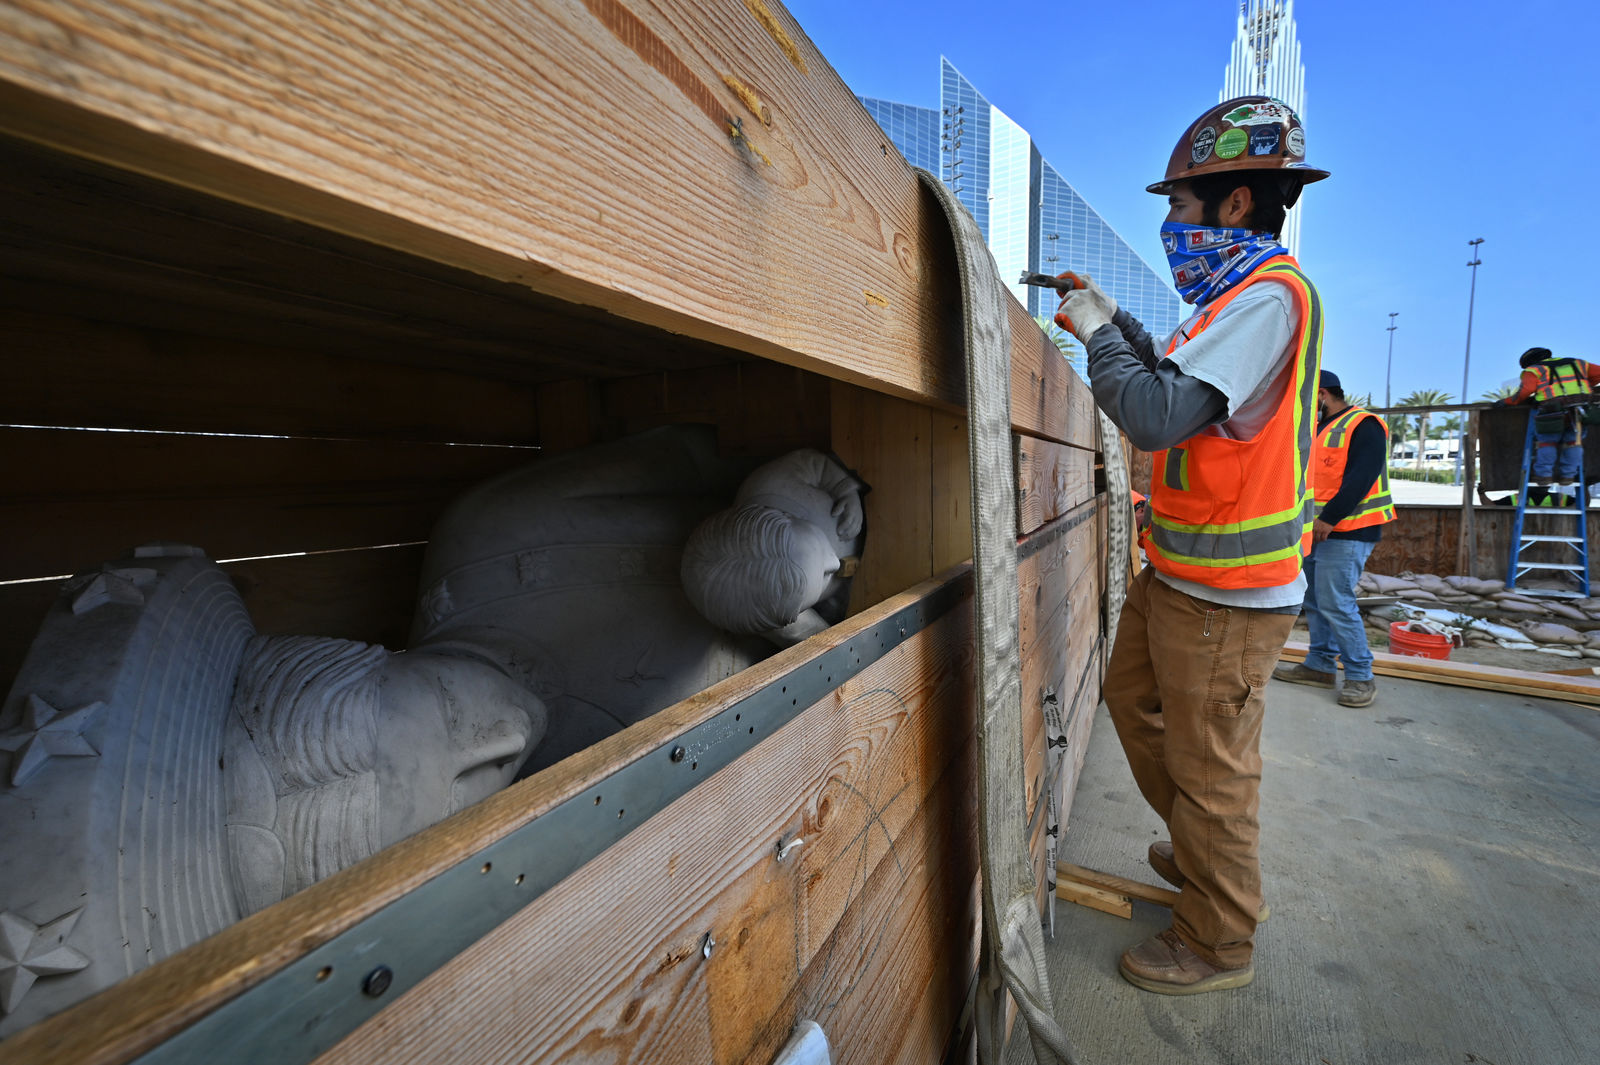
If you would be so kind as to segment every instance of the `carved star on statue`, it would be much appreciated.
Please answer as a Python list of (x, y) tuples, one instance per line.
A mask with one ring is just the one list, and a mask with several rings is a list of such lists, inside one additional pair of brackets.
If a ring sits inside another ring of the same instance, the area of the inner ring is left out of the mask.
[(157, 575), (155, 570), (141, 567), (120, 567), (108, 563), (103, 566), (101, 572), (90, 576), (80, 584), (72, 604), (73, 614), (80, 615), (110, 603), (141, 605), (146, 601), (142, 589), (154, 581)]
[(91, 964), (88, 957), (65, 943), (82, 911), (81, 907), (40, 926), (15, 913), (0, 911), (0, 1012), (13, 1013), (38, 977), (78, 972)]
[(83, 736), (84, 730), (105, 704), (97, 701), (65, 713), (54, 707), (37, 695), (28, 695), (23, 724), (0, 734), (0, 750), (12, 752), (10, 782), (12, 786), (20, 786), (52, 757), (72, 757), (95, 756), (99, 753)]

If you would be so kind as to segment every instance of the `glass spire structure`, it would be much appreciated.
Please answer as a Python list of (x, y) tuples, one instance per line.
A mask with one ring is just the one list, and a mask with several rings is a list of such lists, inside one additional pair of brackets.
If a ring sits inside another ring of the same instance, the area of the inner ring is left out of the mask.
[[(1305, 73), (1294, 15), (1294, 0), (1249, 0), (1240, 3), (1236, 33), (1218, 102), (1246, 95), (1266, 95), (1285, 102), (1305, 121)], [(1288, 212), (1281, 239), (1291, 254), (1298, 257), (1300, 227), (1303, 205), (1298, 204)]]

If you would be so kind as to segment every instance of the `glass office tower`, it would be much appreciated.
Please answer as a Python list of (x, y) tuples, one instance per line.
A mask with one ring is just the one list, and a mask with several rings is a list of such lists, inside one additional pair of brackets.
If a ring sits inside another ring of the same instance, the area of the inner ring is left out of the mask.
[[(1024, 270), (1055, 275), (1069, 268), (1088, 272), (1159, 341), (1171, 333), (1184, 318), (1184, 306), (1171, 286), (1169, 272), (1152, 269), (1042, 156), (1029, 133), (994, 106), (946, 59), (941, 58), (940, 108), (934, 109), (863, 97), (858, 98), (909, 162), (939, 175), (975, 217), (996, 260), (1002, 279), (1033, 316), (1052, 316), (1058, 300), (1053, 291), (1013, 284)], [(1081, 350), (1074, 341), (1067, 354), (1081, 370)]]

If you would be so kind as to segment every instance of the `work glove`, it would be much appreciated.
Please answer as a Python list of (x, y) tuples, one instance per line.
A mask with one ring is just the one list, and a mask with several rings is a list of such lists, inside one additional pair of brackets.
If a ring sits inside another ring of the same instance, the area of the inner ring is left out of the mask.
[(1495, 399), (1491, 406), (1497, 408), (1508, 406), (1508, 400), (1504, 397)]
[(1088, 274), (1075, 274), (1078, 286), (1066, 294), (1057, 310), (1054, 321), (1086, 345), (1089, 337), (1103, 326), (1110, 323), (1117, 309), (1117, 303), (1103, 291)]

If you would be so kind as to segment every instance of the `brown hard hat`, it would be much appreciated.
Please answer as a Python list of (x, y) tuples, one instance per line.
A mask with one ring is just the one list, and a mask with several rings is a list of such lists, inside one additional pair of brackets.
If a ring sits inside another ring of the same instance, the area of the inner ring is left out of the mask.
[(1253, 170), (1277, 170), (1294, 183), (1287, 189), (1286, 206), (1294, 204), (1302, 185), (1328, 177), (1329, 173), (1306, 164), (1303, 125), (1288, 104), (1267, 96), (1245, 96), (1228, 100), (1208, 110), (1187, 129), (1173, 150), (1164, 179), (1146, 187), (1152, 193), (1165, 194), (1176, 182), (1208, 174)]

